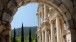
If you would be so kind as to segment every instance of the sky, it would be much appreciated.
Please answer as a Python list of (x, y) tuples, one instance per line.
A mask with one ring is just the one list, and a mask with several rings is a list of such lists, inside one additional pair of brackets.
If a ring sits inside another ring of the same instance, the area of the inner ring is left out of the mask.
[(22, 26), (22, 22), (24, 27), (27, 26), (25, 27), (34, 26), (38, 26), (38, 22), (36, 14), (37, 13), (38, 3), (30, 3), (24, 6), (22, 6), (19, 8), (18, 9), (14, 16), (13, 15), (13, 19), (11, 23), (12, 28), (11, 26), (12, 30), (14, 28), (20, 28)]

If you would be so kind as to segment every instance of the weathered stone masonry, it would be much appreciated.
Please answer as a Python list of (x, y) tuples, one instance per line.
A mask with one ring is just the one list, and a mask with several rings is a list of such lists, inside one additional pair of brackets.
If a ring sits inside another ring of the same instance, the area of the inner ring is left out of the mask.
[[(10, 24), (13, 18), (13, 17), (15, 14), (18, 8), (31, 2), (43, 3), (44, 4), (48, 5), (49, 7), (53, 7), (55, 10), (59, 12), (59, 13), (62, 17), (64, 21), (64, 22), (67, 26), (67, 32), (70, 31), (71, 37), (70, 35), (71, 39), (71, 42), (76, 42), (75, 36), (76, 34), (76, 16), (75, 18), (76, 14), (76, 0), (0, 0), (0, 42), (6, 42), (10, 42), (10, 38), (11, 26)], [(67, 34), (67, 36), (68, 36), (68, 35)], [(2, 40), (3, 41), (1, 41), (1, 40)]]

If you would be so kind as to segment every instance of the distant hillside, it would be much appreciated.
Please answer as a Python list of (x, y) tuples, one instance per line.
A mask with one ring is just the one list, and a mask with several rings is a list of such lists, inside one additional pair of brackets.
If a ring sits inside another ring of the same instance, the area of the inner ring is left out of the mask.
[[(27, 36), (29, 35), (29, 28), (31, 28), (32, 36), (34, 36), (35, 35), (37, 30), (37, 26), (33, 26), (35, 27), (24, 27), (24, 35)], [(21, 28), (17, 28), (16, 31), (16, 36), (20, 36), (21, 34)], [(11, 34), (13, 37), (14, 31), (14, 30), (12, 30)]]

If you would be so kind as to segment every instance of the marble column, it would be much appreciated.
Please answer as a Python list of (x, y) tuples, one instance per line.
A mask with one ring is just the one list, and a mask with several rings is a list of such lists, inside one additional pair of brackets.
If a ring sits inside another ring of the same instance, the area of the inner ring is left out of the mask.
[(40, 37), (40, 42), (42, 42), (41, 37), (40, 35), (39, 39)]
[(45, 30), (45, 42), (48, 42), (48, 37), (47, 30)]
[(41, 30), (39, 28), (38, 33), (38, 42), (41, 42)]
[(39, 42), (39, 38), (38, 29), (37, 27), (37, 33), (36, 31), (37, 35), (37, 42)]
[(46, 7), (44, 3), (44, 22), (46, 19)]
[(38, 42), (40, 42), (40, 35), (38, 38)]
[(51, 35), (49, 33), (49, 42), (51, 42)]
[(61, 30), (60, 32), (61, 28), (60, 25), (60, 21), (58, 17), (56, 17), (56, 25), (57, 37), (57, 42), (62, 42), (62, 41), (61, 38), (62, 40), (61, 35)]
[(41, 21), (40, 12), (39, 14), (39, 27), (41, 23)]
[(42, 42), (45, 42), (45, 37), (43, 29), (42, 32)]
[(54, 23), (53, 22), (55, 21), (51, 21), (51, 42), (55, 42), (55, 38), (54, 31)]
[(38, 42), (41, 42), (41, 36), (39, 34), (38, 38)]

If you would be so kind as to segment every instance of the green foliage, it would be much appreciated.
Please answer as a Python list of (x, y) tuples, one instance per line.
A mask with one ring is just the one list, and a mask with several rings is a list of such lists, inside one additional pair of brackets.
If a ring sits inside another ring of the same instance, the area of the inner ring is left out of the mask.
[[(29, 35), (25, 37), (24, 38), (24, 42), (29, 42)], [(16, 38), (16, 42), (21, 42), (21, 37), (19, 36), (17, 37)], [(35, 35), (31, 38), (32, 40), (32, 42), (36, 42), (36, 35)], [(13, 42), (13, 37), (11, 37), (11, 42)]]
[[(26, 33), (26, 28), (23, 27), (23, 23), (22, 25), (22, 29), (14, 29), (11, 35), (11, 42), (37, 42), (37, 38), (36, 33), (37, 27), (29, 27), (28, 29), (28, 33), (27, 31)], [(27, 33), (27, 35), (25, 34)], [(17, 33), (17, 31), (18, 31), (18, 32)]]
[[(36, 42), (36, 35), (32, 37), (31, 40), (32, 42)], [(25, 42), (29, 42), (29, 36), (28, 36), (26, 37), (25, 38)]]
[[(18, 38), (20, 37), (16, 37), (15, 42), (19, 42), (22, 41)], [(14, 37), (11, 37), (11, 42), (14, 42), (14, 38), (13, 40)]]
[(28, 36), (26, 37), (25, 38), (25, 42), (29, 42), (29, 36)]

